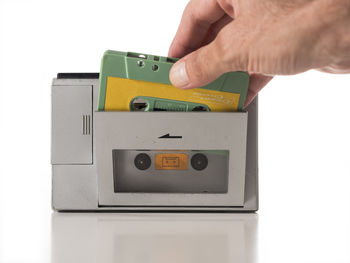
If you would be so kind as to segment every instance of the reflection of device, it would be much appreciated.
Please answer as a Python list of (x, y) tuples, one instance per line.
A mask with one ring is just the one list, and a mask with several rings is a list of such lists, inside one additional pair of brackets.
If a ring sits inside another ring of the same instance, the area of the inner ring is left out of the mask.
[(98, 107), (98, 111), (210, 111), (242, 111), (248, 88), (249, 80), (249, 75), (245, 72), (227, 72), (211, 83), (201, 88), (184, 90), (175, 88), (170, 84), (169, 75), (169, 71), (176, 59), (173, 58), (128, 52), (110, 51), (106, 51), (102, 59)]
[(119, 262), (124, 263), (138, 262), (153, 263), (175, 262), (188, 263), (193, 262), (210, 263), (214, 262), (227, 263), (256, 263), (257, 245), (257, 231), (258, 215), (249, 213), (231, 214), (194, 214), (190, 213), (182, 214), (137, 214), (85, 213), (81, 214), (63, 213), (52, 213), (52, 245), (51, 249), (52, 253), (51, 263), (73, 262), (96, 263), (96, 262), (111, 263)]
[(257, 168), (257, 100), (248, 107), (246, 112), (132, 112), (96, 111), (98, 100), (99, 83), (98, 74), (59, 74), (52, 84), (52, 159), (53, 187), (52, 204), (55, 209), (61, 211), (83, 210), (96, 211), (142, 210), (161, 211), (165, 210), (180, 211), (254, 211), (258, 209)]

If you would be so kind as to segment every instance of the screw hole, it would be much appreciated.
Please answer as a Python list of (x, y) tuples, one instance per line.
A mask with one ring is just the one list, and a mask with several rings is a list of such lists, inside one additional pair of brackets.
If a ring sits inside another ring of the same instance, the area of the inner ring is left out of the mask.
[(153, 71), (158, 71), (159, 68), (158, 65), (153, 65), (152, 68)]
[(167, 62), (171, 63), (175, 63), (176, 61), (176, 59), (168, 57), (167, 58)]
[(138, 62), (137, 60), (137, 65), (140, 67), (142, 67), (146, 64), (141, 60), (139, 60)]

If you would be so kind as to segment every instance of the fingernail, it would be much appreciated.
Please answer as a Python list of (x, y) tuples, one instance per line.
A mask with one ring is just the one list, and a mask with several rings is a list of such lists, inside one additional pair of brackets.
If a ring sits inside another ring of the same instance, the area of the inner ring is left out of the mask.
[(172, 84), (176, 87), (180, 88), (184, 87), (189, 84), (189, 81), (188, 76), (186, 70), (186, 64), (184, 61), (180, 61), (180, 62), (174, 64), (170, 72), (170, 80)]

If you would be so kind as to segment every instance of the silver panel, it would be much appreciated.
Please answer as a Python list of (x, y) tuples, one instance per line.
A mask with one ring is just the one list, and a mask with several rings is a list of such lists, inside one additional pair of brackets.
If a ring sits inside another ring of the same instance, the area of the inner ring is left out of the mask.
[(92, 86), (52, 86), (52, 164), (92, 164)]
[(52, 182), (53, 186), (52, 199), (52, 205), (55, 210), (89, 210), (96, 209), (97, 205), (97, 182), (96, 169), (94, 165), (53, 165), (52, 171), (53, 175)]
[[(99, 205), (106, 206), (222, 206), (244, 206), (244, 187), (245, 177), (247, 123), (248, 113), (196, 112), (95, 112), (96, 151), (99, 191)], [(113, 184), (113, 170), (112, 149), (143, 149), (150, 149), (179, 150), (185, 149), (200, 150), (204, 149), (209, 150), (229, 150), (229, 169), (228, 190), (227, 194), (177, 194), (127, 193), (114, 193)], [(158, 137), (169, 133), (173, 135), (182, 136), (182, 139), (159, 139)]]
[(245, 209), (250, 210), (258, 210), (259, 199), (258, 176), (258, 97), (256, 97), (252, 103), (246, 109), (249, 113), (247, 135), (247, 153), (246, 164), (245, 187)]

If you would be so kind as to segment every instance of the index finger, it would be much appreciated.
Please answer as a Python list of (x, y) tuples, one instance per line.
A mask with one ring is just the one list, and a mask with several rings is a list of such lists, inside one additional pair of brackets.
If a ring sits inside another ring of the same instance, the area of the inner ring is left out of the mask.
[(225, 13), (216, 0), (191, 0), (186, 7), (181, 20), (179, 27), (169, 50), (169, 57), (181, 57), (199, 48), (203, 40), (206, 36), (209, 29), (211, 25), (217, 21), (226, 14)]

